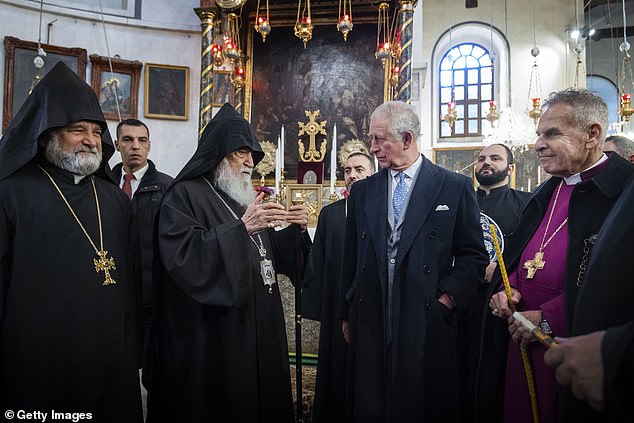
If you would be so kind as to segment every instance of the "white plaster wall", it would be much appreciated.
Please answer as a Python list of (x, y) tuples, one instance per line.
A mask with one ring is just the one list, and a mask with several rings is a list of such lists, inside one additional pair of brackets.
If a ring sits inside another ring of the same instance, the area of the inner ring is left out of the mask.
[[(200, 67), (200, 21), (192, 9), (200, 3), (196, 0), (145, 0), (143, 4), (144, 21), (107, 17), (106, 30), (111, 57), (117, 54), (123, 59), (152, 63), (186, 66), (190, 67), (189, 108), (189, 121), (176, 121), (145, 118), (144, 113), (144, 67), (142, 71), (139, 93), (138, 117), (148, 125), (151, 133), (152, 149), (149, 156), (161, 171), (175, 176), (195, 151), (197, 142), (199, 101)], [(43, 14), (42, 22), (43, 30), (42, 41), (46, 42), (46, 24), (56, 19), (51, 31), (49, 43), (66, 47), (80, 47), (86, 49), (88, 54), (108, 55), (103, 27), (99, 17), (88, 13), (83, 13), (81, 17), (70, 16), (58, 8)], [(0, 1), (0, 38), (10, 36), (29, 41), (38, 41), (39, 7), (23, 7), (11, 2)], [(0, 74), (0, 80), (4, 81), (4, 47), (2, 47)], [(88, 59), (86, 81), (90, 83), (92, 69)], [(109, 121), (109, 127), (114, 138), (117, 121)], [(117, 152), (111, 161), (112, 165), (119, 162), (120, 158)]]
[[(415, 41), (413, 47), (413, 63), (432, 63), (432, 54), (435, 43), (448, 28), (466, 22), (479, 22), (496, 27), (506, 36), (510, 45), (510, 92), (508, 98), (511, 107), (516, 115), (524, 116), (528, 105), (528, 87), (533, 58), (530, 54), (533, 43), (533, 16), (532, 3), (524, 0), (507, 0), (507, 11), (505, 19), (505, 0), (480, 0), (478, 8), (468, 9), (464, 8), (464, 0), (419, 0), (414, 18)], [(567, 45), (566, 29), (575, 24), (574, 0), (535, 0), (536, 40), (541, 52), (538, 57), (542, 86), (542, 98), (551, 92), (569, 87), (574, 83), (575, 59)], [(437, 118), (432, 111), (433, 89), (437, 89), (437, 84), (431, 83), (430, 78), (438, 73), (428, 69), (421, 99), (421, 120), (423, 132), (420, 142), (421, 150), (431, 158), (431, 150), (439, 144), (433, 137), (432, 126)], [(465, 145), (476, 145), (482, 142), (474, 142)], [(585, 75), (581, 84), (585, 85)]]

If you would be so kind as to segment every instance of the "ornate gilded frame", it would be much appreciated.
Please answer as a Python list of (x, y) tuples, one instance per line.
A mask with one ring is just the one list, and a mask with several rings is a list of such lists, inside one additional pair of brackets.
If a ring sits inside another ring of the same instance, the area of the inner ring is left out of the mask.
[(323, 186), (320, 184), (288, 184), (286, 187), (286, 206), (287, 210), (292, 204), (292, 201), (298, 197), (302, 199), (308, 208), (308, 227), (314, 228), (317, 224), (319, 214), (322, 207), (322, 190)]
[[(134, 118), (138, 118), (138, 95), (142, 63), (138, 61), (132, 61), (115, 58), (111, 58), (95, 55), (90, 55), (89, 57), (92, 64), (92, 71), (91, 84), (97, 95), (105, 117), (110, 120), (119, 120), (116, 101), (112, 96), (115, 92), (121, 92), (119, 103), (119, 110), (121, 119)], [(116, 88), (112, 88), (114, 83), (118, 84)], [(109, 65), (112, 64), (112, 73)]]
[(144, 108), (144, 116), (148, 118), (166, 119), (173, 120), (188, 120), (190, 75), (188, 66), (178, 66), (159, 64), (146, 63), (145, 68), (145, 85)]

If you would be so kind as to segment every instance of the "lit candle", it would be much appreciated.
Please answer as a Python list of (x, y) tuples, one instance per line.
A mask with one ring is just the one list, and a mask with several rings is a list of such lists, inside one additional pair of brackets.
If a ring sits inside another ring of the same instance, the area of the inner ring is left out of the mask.
[[(280, 165), (280, 151), (278, 147), (275, 152), (275, 194), (279, 196), (279, 188), (281, 172)], [(278, 138), (278, 146), (279, 144), (279, 136)]]
[(285, 155), (284, 148), (285, 141), (284, 134), (284, 127), (282, 124), (281, 129), (281, 135), (279, 139), (278, 137), (278, 144), (280, 152), (280, 168), (283, 169), (284, 167), (284, 162), (285, 158), (284, 153)]
[(333, 135), (331, 152), (330, 173), (330, 195), (335, 193), (336, 169), (336, 153), (337, 149), (336, 145), (337, 143), (336, 138), (337, 140), (337, 135), (336, 122), (333, 126)]

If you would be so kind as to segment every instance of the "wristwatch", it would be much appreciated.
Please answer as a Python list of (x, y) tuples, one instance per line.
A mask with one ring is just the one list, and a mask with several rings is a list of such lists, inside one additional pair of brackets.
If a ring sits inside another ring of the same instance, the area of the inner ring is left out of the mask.
[(544, 332), (546, 335), (550, 335), (553, 333), (551, 328), (546, 319), (545, 319), (542, 314), (542, 317), (539, 323), (539, 327), (543, 333)]

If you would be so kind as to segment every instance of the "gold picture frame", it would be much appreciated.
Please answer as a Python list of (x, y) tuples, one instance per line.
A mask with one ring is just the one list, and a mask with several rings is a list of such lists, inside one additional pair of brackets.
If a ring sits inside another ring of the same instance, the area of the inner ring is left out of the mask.
[[(3, 44), (5, 49), (3, 115), (2, 122), (2, 129), (5, 130), (28, 96), (30, 87), (34, 81), (35, 69), (33, 62), (38, 53), (38, 43), (19, 39), (5, 35)], [(44, 61), (45, 65), (40, 72), (40, 79), (61, 60), (70, 68), (84, 81), (86, 74), (87, 52), (84, 48), (71, 48), (46, 44), (41, 45), (47, 55)]]
[[(138, 118), (138, 93), (142, 63), (138, 61), (130, 61), (117, 58), (110, 58), (97, 55), (90, 55), (89, 57), (92, 64), (92, 72), (91, 85), (97, 94), (105, 118), (111, 120), (119, 120), (119, 112), (121, 119)], [(112, 73), (110, 66), (112, 64)]]
[(234, 104), (234, 88), (231, 80), (232, 76), (232, 71), (213, 71), (213, 87), (212, 106), (217, 107), (222, 107), (225, 103)]
[(174, 120), (188, 120), (189, 92), (189, 67), (147, 63), (145, 71), (145, 77), (144, 116), (148, 118), (152, 118)]
[(323, 186), (320, 184), (288, 184), (286, 187), (286, 206), (287, 210), (291, 206), (294, 199), (301, 198), (306, 206), (308, 207), (308, 227), (313, 228), (317, 226), (318, 217), (322, 206), (322, 190)]

